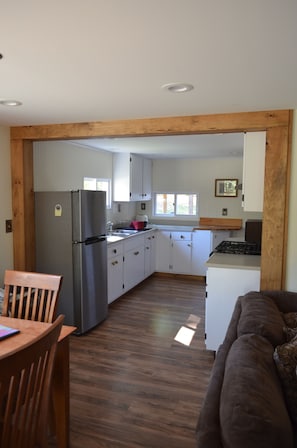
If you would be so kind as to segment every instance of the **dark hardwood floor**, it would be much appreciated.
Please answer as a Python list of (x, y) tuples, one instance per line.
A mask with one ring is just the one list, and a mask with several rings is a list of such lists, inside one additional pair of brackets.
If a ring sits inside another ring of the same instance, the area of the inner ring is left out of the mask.
[[(213, 361), (213, 354), (205, 350), (204, 335), (205, 285), (196, 279), (153, 275), (110, 306), (108, 319), (88, 334), (80, 337), (72, 336), (70, 344), (70, 391), (71, 395), (70, 410), (70, 448), (196, 448), (195, 429), (200, 408), (207, 386)], [(189, 333), (193, 331), (194, 335), (190, 346), (174, 340), (175, 336), (183, 325)]]

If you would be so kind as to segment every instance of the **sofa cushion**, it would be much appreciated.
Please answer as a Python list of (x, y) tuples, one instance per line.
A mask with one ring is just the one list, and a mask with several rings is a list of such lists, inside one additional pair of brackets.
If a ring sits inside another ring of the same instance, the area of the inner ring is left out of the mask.
[(274, 352), (274, 359), (279, 375), (283, 388), (288, 408), (290, 414), (295, 427), (297, 428), (297, 379), (296, 375), (297, 357), (297, 335), (292, 340), (280, 346), (277, 346)]
[(287, 327), (292, 328), (293, 328), (297, 327), (297, 312), (291, 312), (287, 313), (283, 313), (283, 318)]
[(293, 328), (285, 326), (283, 330), (286, 337), (286, 340), (287, 342), (292, 340), (296, 335), (297, 337), (297, 327)]
[(242, 310), (238, 325), (238, 337), (244, 334), (253, 333), (260, 335), (268, 339), (274, 347), (284, 343), (286, 339), (284, 333), (283, 328), (285, 324), (282, 314), (272, 299), (258, 292), (251, 292), (242, 297), (241, 306), (242, 304)]
[(225, 372), (221, 393), (220, 406), (220, 416), (222, 439), (224, 448), (253, 448), (257, 447), (286, 448), (293, 447), (293, 435), (291, 421), (284, 401), (282, 389), (276, 370), (273, 358), (274, 349), (268, 340), (259, 335), (249, 334), (239, 337), (233, 344), (226, 359)]

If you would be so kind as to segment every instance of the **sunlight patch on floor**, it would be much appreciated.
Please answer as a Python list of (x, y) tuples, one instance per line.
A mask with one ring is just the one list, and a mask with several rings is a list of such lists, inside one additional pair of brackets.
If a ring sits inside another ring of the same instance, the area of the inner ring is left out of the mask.
[(201, 317), (191, 314), (190, 314), (185, 325), (190, 328), (194, 329), (198, 329), (197, 328), (201, 320)]
[(195, 331), (189, 328), (182, 326), (179, 330), (174, 339), (176, 341), (188, 346), (190, 345), (193, 337), (195, 333)]
[(184, 326), (181, 326), (181, 327), (175, 337), (174, 340), (184, 345), (189, 346), (190, 346), (192, 340), (195, 334), (195, 330), (196, 330), (201, 320), (202, 319), (198, 316), (191, 314), (190, 314)]

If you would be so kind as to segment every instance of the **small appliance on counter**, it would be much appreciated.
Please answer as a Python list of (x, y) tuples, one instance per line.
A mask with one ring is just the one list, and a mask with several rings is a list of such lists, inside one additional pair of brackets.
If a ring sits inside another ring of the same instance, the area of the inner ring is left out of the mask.
[(148, 216), (146, 215), (145, 215), (140, 214), (136, 215), (136, 221), (139, 221), (145, 223), (143, 224), (144, 228), (147, 226), (148, 222)]
[(145, 225), (144, 221), (133, 220), (131, 223), (131, 227), (136, 230), (144, 230), (145, 226), (144, 223)]

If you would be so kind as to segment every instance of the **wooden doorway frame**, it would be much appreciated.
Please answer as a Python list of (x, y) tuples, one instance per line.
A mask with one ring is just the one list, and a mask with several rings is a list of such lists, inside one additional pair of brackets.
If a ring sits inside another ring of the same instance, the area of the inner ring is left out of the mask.
[(261, 289), (283, 289), (285, 284), (288, 211), (292, 126), (293, 110), (279, 110), (274, 111), (250, 112), (196, 116), (174, 117), (98, 122), (12, 127), (11, 134), (12, 206), (13, 210), (13, 234), (14, 268), (31, 271), (35, 269), (35, 241), (33, 175), (33, 141), (80, 139), (102, 137), (122, 137), (222, 133), (257, 131), (266, 130), (267, 134), (266, 149), (262, 247), (261, 268)]

